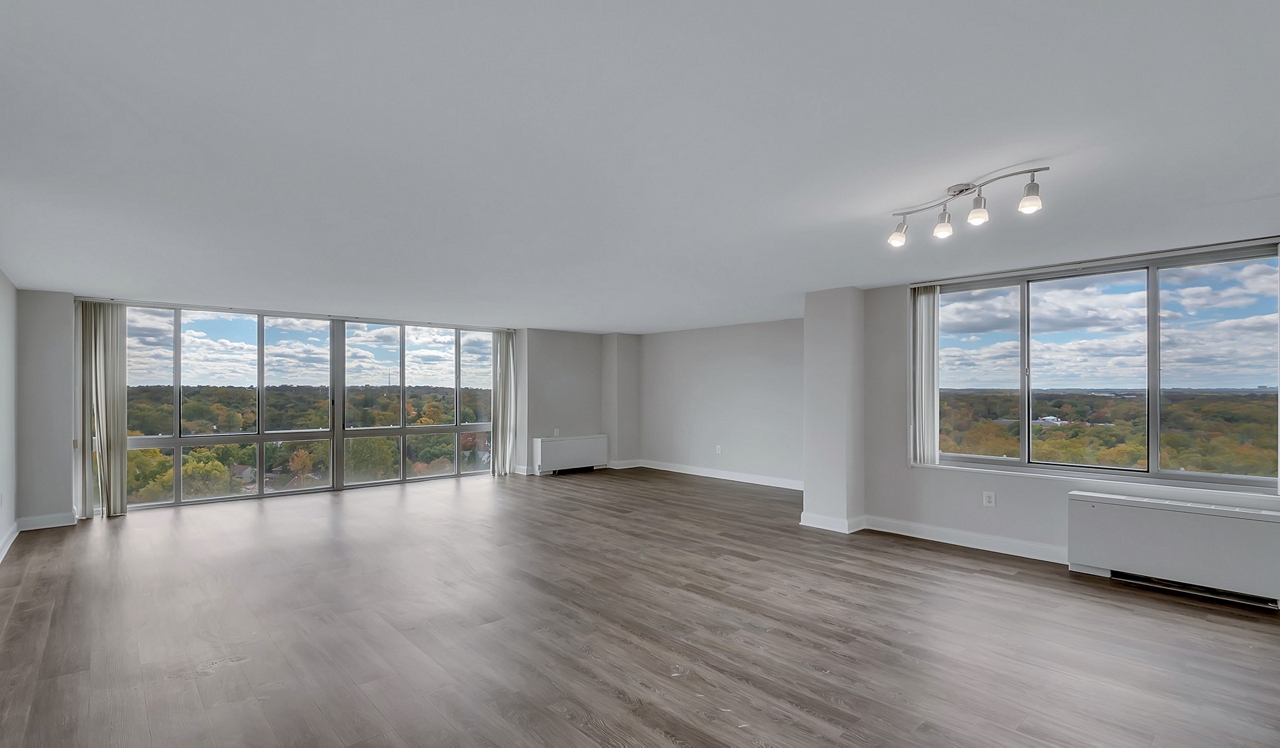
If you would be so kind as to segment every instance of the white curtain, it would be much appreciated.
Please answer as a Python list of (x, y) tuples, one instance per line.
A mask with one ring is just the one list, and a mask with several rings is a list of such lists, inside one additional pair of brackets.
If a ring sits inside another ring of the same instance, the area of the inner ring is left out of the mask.
[(916, 464), (937, 464), (939, 460), (939, 423), (938, 364), (939, 326), (938, 289), (935, 285), (912, 288), (913, 321), (913, 398), (912, 459)]
[[(123, 515), (127, 509), (126, 484), (127, 455), (126, 354), (126, 309), (122, 305), (97, 302), (81, 302), (82, 381), (85, 392), (85, 435), (92, 455), (91, 460), (104, 512), (108, 516)], [(82, 507), (83, 512), (91, 507)]]
[(514, 332), (507, 330), (494, 331), (494, 372), (492, 464), (493, 473), (500, 476), (510, 473), (516, 441), (515, 425), (516, 417), (515, 357)]

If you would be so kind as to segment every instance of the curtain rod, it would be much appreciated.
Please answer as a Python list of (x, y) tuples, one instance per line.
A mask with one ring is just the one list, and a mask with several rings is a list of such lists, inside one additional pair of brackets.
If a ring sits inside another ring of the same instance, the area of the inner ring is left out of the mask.
[(119, 304), (129, 306), (168, 309), (176, 309), (262, 315), (266, 316), (347, 321), (362, 323), (434, 327), (478, 331), (502, 331), (515, 332), (515, 328), (481, 326), (365, 317), (350, 315), (338, 315), (303, 313), (286, 311), (217, 306), (145, 301), (130, 299), (111, 298), (75, 295), (73, 300), (81, 301)]
[(1272, 235), (1246, 240), (1198, 245), (1166, 250), (1150, 251), (1099, 259), (1073, 262), (1057, 263), (983, 274), (977, 274), (909, 284), (909, 288), (977, 282), (1023, 276), (1031, 273), (1050, 272), (1057, 270), (1075, 270), (1106, 266), (1118, 263), (1185, 255), (1191, 255), (1214, 250), (1222, 250), (1255, 246), (1275, 245), (1280, 242), (1280, 235)]

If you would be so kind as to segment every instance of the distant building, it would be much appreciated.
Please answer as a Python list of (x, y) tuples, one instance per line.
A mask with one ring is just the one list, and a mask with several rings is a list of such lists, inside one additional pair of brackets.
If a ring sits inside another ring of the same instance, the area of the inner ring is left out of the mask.
[(244, 465), (234, 464), (229, 469), (230, 476), (234, 479), (239, 480), (245, 483), (256, 483), (256, 468)]

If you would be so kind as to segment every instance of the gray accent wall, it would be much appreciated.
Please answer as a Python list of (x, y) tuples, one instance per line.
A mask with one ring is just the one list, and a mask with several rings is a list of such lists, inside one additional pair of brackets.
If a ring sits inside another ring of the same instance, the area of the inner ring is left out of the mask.
[(609, 460), (611, 465), (622, 466), (633, 464), (642, 458), (641, 427), (641, 391), (640, 374), (641, 336), (628, 334), (607, 334), (602, 337), (603, 352), (602, 397), (603, 432), (609, 437)]
[(534, 438), (553, 436), (558, 428), (560, 436), (582, 436), (603, 433), (602, 405), (603, 336), (596, 334), (533, 329), (517, 330), (516, 345), (517, 371), (517, 445), (514, 463), (518, 473), (530, 467)]
[(800, 319), (787, 320), (643, 335), (640, 342), (641, 426), (642, 457), (646, 465), (797, 488), (803, 476), (802, 423), (804, 321)]

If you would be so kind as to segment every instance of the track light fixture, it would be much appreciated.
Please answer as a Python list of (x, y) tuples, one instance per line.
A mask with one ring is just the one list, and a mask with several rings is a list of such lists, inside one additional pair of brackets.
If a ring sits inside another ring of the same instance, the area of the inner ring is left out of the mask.
[(1022, 175), (1030, 175), (1030, 182), (1025, 186), (1023, 196), (1018, 205), (1018, 210), (1026, 215), (1036, 212), (1042, 208), (1042, 203), (1039, 193), (1039, 184), (1035, 180), (1035, 173), (1048, 171), (1049, 167), (1031, 168), (997, 176), (977, 184), (963, 183), (952, 185), (947, 191), (949, 197), (922, 207), (892, 214), (901, 219), (897, 227), (888, 240), (890, 245), (896, 248), (904, 246), (906, 242), (906, 220), (909, 215), (941, 207), (942, 211), (933, 232), (934, 236), (940, 239), (950, 237), (953, 232), (950, 213), (947, 208), (948, 203), (960, 197), (974, 195), (972, 208), (966, 220), (975, 227), (989, 221), (986, 198), (982, 194), (982, 188), (996, 181)]
[(896, 248), (904, 246), (906, 241), (906, 235), (907, 225), (905, 217), (897, 226), (894, 232), (890, 237), (888, 241), (890, 245)]
[(950, 220), (950, 214), (943, 205), (943, 210), (939, 216), (939, 221), (934, 230), (933, 235), (938, 238), (946, 238), (952, 235), (953, 229)]
[(973, 206), (967, 218), (968, 223), (975, 226), (981, 225), (989, 220), (989, 215), (986, 206), (986, 198), (981, 195), (980, 189), (973, 201)]
[(1018, 210), (1025, 214), (1031, 214), (1041, 209), (1043, 205), (1039, 196), (1039, 186), (1035, 181), (1035, 176), (1032, 172), (1029, 182), (1024, 189), (1024, 195), (1019, 204)]

